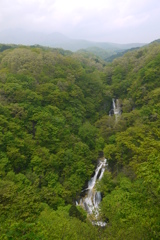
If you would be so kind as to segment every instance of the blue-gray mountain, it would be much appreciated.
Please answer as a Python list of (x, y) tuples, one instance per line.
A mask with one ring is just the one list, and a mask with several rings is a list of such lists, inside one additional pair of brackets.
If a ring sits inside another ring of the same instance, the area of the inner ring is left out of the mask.
[(94, 42), (81, 39), (74, 39), (67, 37), (61, 33), (55, 32), (51, 34), (39, 33), (41, 32), (26, 31), (21, 29), (17, 29), (15, 30), (7, 30), (0, 32), (0, 41), (1, 43), (14, 44), (18, 44), (31, 45), (38, 44), (43, 46), (47, 46), (57, 48), (62, 48), (66, 50), (76, 51), (81, 49), (85, 49), (95, 47), (106, 50), (110, 50), (115, 51), (120, 50), (124, 50), (136, 47), (140, 47), (146, 44), (144, 43), (138, 43), (124, 44), (120, 44), (104, 42)]

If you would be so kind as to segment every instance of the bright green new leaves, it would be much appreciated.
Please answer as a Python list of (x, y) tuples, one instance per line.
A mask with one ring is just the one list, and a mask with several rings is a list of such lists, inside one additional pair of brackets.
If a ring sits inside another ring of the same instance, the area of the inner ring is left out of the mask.
[[(51, 49), (34, 46), (30, 47), (7, 45), (0, 45), (0, 198), (0, 239), (67, 239), (89, 239), (93, 240), (114, 239), (134, 240), (149, 239), (159, 239), (160, 188), (159, 183), (160, 166), (159, 162), (160, 136), (160, 106), (159, 102), (160, 92), (160, 45), (155, 43), (135, 51), (129, 52), (121, 58), (114, 60), (112, 64), (107, 64), (93, 55), (84, 53), (73, 53), (59, 49)], [(97, 189), (101, 191), (103, 197), (100, 214), (107, 223), (105, 229), (94, 226), (86, 220), (86, 216), (81, 208), (75, 206), (76, 200), (80, 198), (81, 191), (85, 188), (94, 171), (98, 155), (103, 149), (108, 162), (108, 170), (104, 174), (102, 180), (97, 183)], [(123, 113), (116, 120), (115, 116), (109, 116), (109, 112), (112, 108), (112, 98), (118, 98)]]

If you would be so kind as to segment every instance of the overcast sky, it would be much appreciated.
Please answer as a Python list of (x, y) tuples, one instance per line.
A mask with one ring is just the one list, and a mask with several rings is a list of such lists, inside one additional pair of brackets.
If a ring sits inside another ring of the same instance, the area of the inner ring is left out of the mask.
[(121, 43), (142, 42), (148, 42), (160, 38), (160, 0), (0, 0), (0, 31), (8, 29), (15, 29), (19, 28), (27, 30), (31, 30), (48, 33), (59, 32), (69, 37), (89, 40)]

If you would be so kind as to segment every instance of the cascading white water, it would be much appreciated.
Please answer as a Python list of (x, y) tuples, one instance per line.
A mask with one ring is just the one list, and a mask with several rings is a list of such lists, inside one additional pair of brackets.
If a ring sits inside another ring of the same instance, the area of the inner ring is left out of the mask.
[(112, 99), (113, 107), (113, 112), (115, 116), (115, 120), (117, 123), (118, 115), (122, 114), (121, 113), (121, 107), (118, 99), (114, 100), (116, 99)]
[[(80, 200), (79, 204), (77, 201), (76, 204), (77, 205), (81, 205), (87, 211), (89, 215), (94, 215), (95, 219), (96, 220), (91, 222), (95, 225), (102, 226), (100, 227), (106, 226), (107, 223), (105, 222), (99, 221), (97, 220), (99, 215), (99, 205), (101, 201), (101, 193), (97, 191), (96, 190), (95, 188), (96, 182), (102, 179), (105, 169), (105, 168), (107, 165), (107, 161), (105, 158), (103, 161), (99, 161), (99, 163), (95, 171), (95, 173), (93, 177), (89, 180), (88, 184), (88, 188), (82, 191), (86, 191), (87, 189), (87, 193), (85, 197), (81, 199)], [(110, 112), (109, 114), (111, 117), (114, 113), (115, 117), (115, 121), (116, 123), (118, 119), (118, 115), (122, 114), (121, 113), (121, 107), (120, 103), (118, 99), (112, 99), (113, 107)]]
[[(80, 200), (80, 205), (82, 205), (87, 212), (91, 215), (92, 213), (95, 217), (95, 219), (97, 219), (99, 214), (99, 205), (101, 201), (101, 193), (97, 191), (96, 192), (95, 185), (97, 181), (102, 179), (105, 170), (106, 164), (107, 166), (106, 159), (102, 160), (104, 161), (100, 161), (95, 171), (95, 173), (93, 177), (89, 180), (88, 184), (88, 188), (84, 190), (87, 190), (87, 194), (84, 198)], [(105, 226), (106, 224), (105, 222), (99, 221), (94, 221), (93, 223), (94, 225)]]

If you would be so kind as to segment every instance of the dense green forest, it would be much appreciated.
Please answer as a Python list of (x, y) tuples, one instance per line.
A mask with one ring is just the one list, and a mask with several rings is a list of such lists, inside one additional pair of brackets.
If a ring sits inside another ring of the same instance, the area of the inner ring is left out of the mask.
[[(60, 49), (53, 49), (36, 46), (30, 46), (0, 45), (0, 183), (0, 238), (5, 240), (26, 239), (41, 240), (45, 239), (86, 240), (108, 239), (141, 240), (160, 239), (160, 135), (160, 44), (156, 42), (134, 51), (126, 53), (123, 57), (116, 59), (111, 63), (107, 63), (98, 57), (91, 54), (81, 52), (74, 53)], [(75, 202), (80, 196), (82, 190), (94, 172), (99, 155), (103, 150), (109, 164), (103, 178), (97, 185), (97, 189), (101, 191), (103, 195), (100, 210), (102, 219), (108, 219), (107, 227), (102, 228), (94, 225), (88, 220), (86, 212), (79, 206), (75, 207)], [(108, 116), (112, 106), (112, 98), (119, 99), (122, 109), (122, 113), (115, 122), (115, 116)]]

